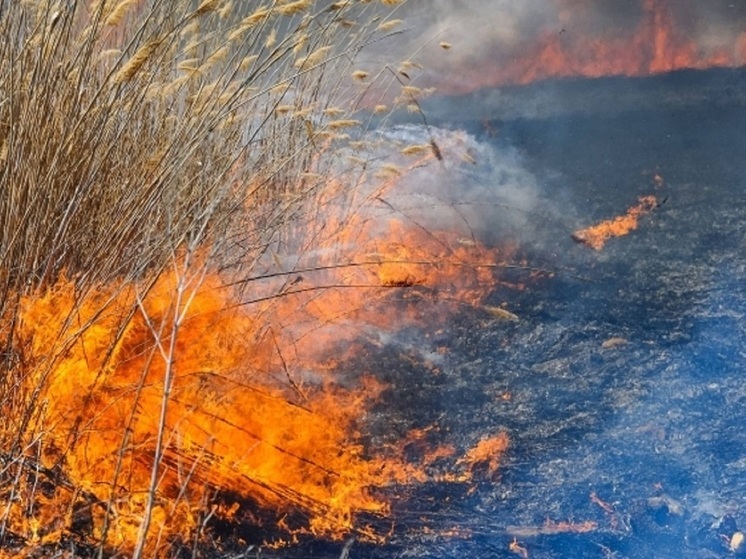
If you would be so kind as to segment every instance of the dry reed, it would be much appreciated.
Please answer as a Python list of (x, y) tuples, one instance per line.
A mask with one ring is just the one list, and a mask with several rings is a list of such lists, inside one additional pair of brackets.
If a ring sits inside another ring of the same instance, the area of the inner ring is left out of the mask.
[[(337, 103), (349, 108), (356, 100), (351, 78), (356, 53), (376, 35), (373, 3), (335, 2), (330, 10), (317, 10), (315, 1), (273, 2), (248, 14), (245, 4), (223, 0), (63, 3), (54, 11), (50, 2), (3, 2), (0, 12), (0, 182), (0, 492), (0, 553), (15, 540), (30, 545), (17, 553), (30, 553), (35, 544), (55, 553), (66, 537), (91, 545), (101, 557), (128, 552), (138, 556), (167, 556), (179, 539), (152, 531), (149, 518), (160, 510), (158, 482), (166, 437), (158, 440), (148, 501), (131, 513), (140, 526), (137, 542), (115, 539), (114, 501), (129, 489), (121, 477), (94, 480), (84, 492), (68, 475), (64, 458), (47, 471), (44, 456), (74, 447), (85, 430), (85, 406), (77, 420), (81, 429), (68, 432), (62, 449), (52, 443), (44, 399), (53, 367), (108, 310), (111, 301), (102, 297), (98, 314), (82, 324), (77, 309), (97, 295), (100, 285), (133, 286), (145, 293), (160, 274), (186, 254), (239, 276), (251, 274), (251, 263), (284, 232), (301, 203), (314, 192), (307, 185), (309, 162), (319, 157), (318, 144), (326, 130), (358, 126), (358, 119), (347, 118), (329, 122), (323, 110)], [(77, 303), (61, 328), (54, 355), (43, 355), (18, 342), (21, 300), (53, 293), (61, 280), (72, 282)], [(50, 500), (38, 490), (41, 477), (71, 496), (44, 513), (48, 525), (30, 522)], [(209, 518), (198, 502), (189, 501), (188, 475), (179, 494), (184, 506)], [(87, 524), (74, 522), (81, 503), (97, 511)], [(108, 375), (107, 358), (114, 348), (101, 348), (101, 379)], [(128, 313), (118, 318), (121, 331), (138, 307), (134, 301)], [(121, 454), (125, 455), (126, 429), (123, 425)], [(96, 397), (91, 393), (79, 395), (83, 402)], [(198, 538), (203, 522), (190, 537)]]

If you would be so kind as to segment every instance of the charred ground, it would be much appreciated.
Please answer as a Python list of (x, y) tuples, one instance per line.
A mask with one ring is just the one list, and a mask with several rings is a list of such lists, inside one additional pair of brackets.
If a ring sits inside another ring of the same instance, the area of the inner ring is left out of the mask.
[[(556, 114), (548, 119), (492, 120), (480, 113), (460, 124), (486, 139), (518, 148), (527, 166), (541, 179), (545, 195), (574, 210), (562, 223), (536, 219), (542, 240), (524, 248), (526, 260), (536, 266), (557, 271), (554, 277), (533, 278), (524, 290), (497, 289), (487, 303), (507, 306), (520, 320), (502, 321), (468, 309), (424, 339), (406, 339), (382, 348), (370, 344), (355, 367), (373, 361), (382, 365), (382, 379), (391, 386), (374, 419), (383, 425), (437, 425), (436, 431), (468, 448), (476, 433), (505, 428), (512, 440), (499, 479), (483, 478), (471, 492), (453, 484), (433, 483), (395, 505), (395, 537), (388, 547), (356, 550), (359, 557), (516, 557), (522, 552), (509, 548), (514, 540), (533, 558), (586, 557), (723, 557), (733, 532), (746, 526), (744, 454), (743, 370), (746, 363), (746, 236), (746, 204), (743, 197), (746, 150), (742, 137), (746, 116), (744, 103), (706, 98), (669, 107), (658, 98), (649, 107), (584, 114)], [(642, 195), (654, 193), (665, 202), (628, 236), (610, 241), (600, 253), (571, 242), (571, 229), (614, 215)], [(627, 80), (625, 88), (656, 89), (651, 80)], [(441, 360), (435, 364), (416, 347), (440, 348)], [(687, 74), (708, 88), (713, 73)]]

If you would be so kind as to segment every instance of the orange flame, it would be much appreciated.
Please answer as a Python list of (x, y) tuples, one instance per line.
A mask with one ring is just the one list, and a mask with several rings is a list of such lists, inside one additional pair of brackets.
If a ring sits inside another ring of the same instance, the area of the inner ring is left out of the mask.
[(616, 217), (612, 219), (604, 221), (596, 225), (577, 231), (572, 234), (572, 239), (576, 242), (584, 244), (596, 250), (601, 250), (609, 239), (615, 237), (623, 236), (634, 230), (638, 227), (638, 221), (640, 217), (654, 210), (658, 204), (655, 196), (646, 196), (640, 198), (638, 204), (630, 208), (625, 215)]
[[(110, 544), (123, 546), (135, 540), (153, 465), (154, 449), (159, 434), (158, 411), (167, 396), (165, 446), (157, 490), (167, 501), (157, 507), (154, 534), (195, 525), (194, 496), (212, 486), (248, 493), (262, 504), (280, 508), (295, 505), (311, 514), (309, 530), (319, 535), (352, 529), (352, 511), (385, 512), (386, 504), (368, 494), (368, 487), (384, 484), (388, 476), (381, 460), (365, 460), (362, 447), (354, 441), (354, 423), (366, 402), (374, 399), (380, 387), (374, 381), (363, 378), (356, 392), (323, 382), (323, 386), (307, 388), (302, 401), (263, 369), (264, 348), (255, 342), (258, 328), (250, 313), (234, 304), (216, 277), (207, 277), (192, 293), (188, 308), (173, 307), (175, 278), (171, 273), (160, 278), (145, 295), (138, 295), (136, 287), (122, 285), (103, 287), (93, 296), (77, 302), (73, 284), (65, 281), (50, 292), (23, 300), (21, 344), (34, 359), (30, 386), (44, 387), (39, 396), (47, 402), (42, 422), (48, 432), (44, 440), (42, 465), (51, 471), (61, 467), (76, 489), (91, 497), (99, 509), (111, 499), (119, 517), (129, 517), (131, 522), (117, 525)], [(161, 353), (163, 345), (174, 342), (173, 362)], [(173, 329), (176, 314), (184, 314), (178, 331)], [(168, 366), (175, 368), (170, 384), (166, 380)], [(130, 495), (124, 502), (116, 497), (119, 493)]]
[[(596, 36), (579, 35), (572, 31), (572, 22), (578, 17), (576, 4), (572, 10), (562, 9), (556, 26), (532, 39), (532, 46), (521, 45), (520, 50), (508, 48), (507, 54), (496, 62), (481, 60), (469, 67), (460, 67), (452, 73), (459, 80), (437, 84), (440, 91), (451, 93), (463, 93), (477, 88), (510, 85), (521, 85), (544, 79), (582, 76), (594, 78), (605, 76), (645, 76), (683, 69), (702, 69), (714, 67), (739, 67), (746, 64), (746, 31), (737, 36), (731, 44), (715, 46), (702, 44), (677, 27), (673, 10), (677, 2), (662, 0), (644, 0), (642, 20), (631, 33), (621, 32)], [(559, 28), (567, 24), (567, 30)]]
[(482, 438), (474, 447), (470, 449), (460, 461), (468, 466), (471, 473), (480, 468), (485, 468), (490, 475), (495, 475), (499, 467), (501, 459), (508, 447), (509, 439), (507, 433), (501, 432), (494, 436)]
[[(270, 319), (256, 320), (271, 307), (258, 310), (237, 301), (216, 275), (208, 275), (190, 290), (188, 306), (175, 307), (174, 294), (179, 279), (173, 271), (160, 277), (150, 288), (122, 284), (102, 286), (92, 295), (79, 300), (72, 281), (64, 281), (48, 291), (23, 298), (18, 343), (28, 357), (26, 384), (39, 388), (38, 398), (46, 403), (40, 419), (46, 435), (34, 444), (43, 471), (65, 473), (48, 507), (38, 504), (44, 523), (38, 523), (39, 542), (59, 535), (63, 523), (59, 510), (80, 508), (81, 494), (94, 520), (92, 539), (105, 539), (110, 546), (128, 548), (137, 538), (153, 468), (157, 437), (162, 436), (166, 445), (159, 465), (156, 503), (149, 548), (155, 555), (169, 534), (192, 531), (198, 524), (198, 507), (213, 486), (246, 495), (262, 506), (278, 510), (302, 510), (309, 516), (308, 534), (339, 538), (353, 529), (370, 538), (379, 538), (354, 522), (359, 513), (387, 514), (388, 503), (370, 492), (371, 488), (428, 479), (422, 469), (428, 460), (451, 456), (453, 451), (435, 453), (420, 466), (408, 465), (395, 456), (370, 456), (357, 439), (357, 424), (383, 387), (371, 376), (363, 376), (353, 385), (337, 385), (322, 362), (308, 381), (290, 378), (298, 359), (321, 354), (317, 337), (306, 348), (303, 341), (283, 358), (284, 372), (278, 371), (278, 341), (267, 334)], [(291, 309), (312, 309), (321, 323), (335, 318), (335, 306), (352, 303), (349, 293), (331, 289), (312, 299), (305, 293), (291, 294), (272, 302), (276, 324), (290, 319)], [(386, 286), (404, 274), (415, 284), (436, 287), (435, 274), (423, 264), (403, 264), (399, 271), (394, 264), (378, 266), (379, 285)], [(393, 312), (376, 313), (387, 306), (367, 306), (359, 313), (368, 320), (390, 320)], [(471, 452), (465, 460), (472, 465), (488, 459), (490, 472), (497, 466), (497, 453), (488, 458)], [(165, 433), (159, 434), (159, 412), (166, 400)], [(104, 535), (107, 511), (119, 519)], [(390, 258), (404, 258), (401, 246), (396, 243)], [(379, 302), (392, 290), (379, 287)], [(13, 528), (28, 532), (29, 526), (20, 524)], [(173, 354), (162, 352), (173, 341)]]
[[(164, 441), (158, 464), (155, 507), (148, 537), (148, 552), (157, 556), (175, 533), (187, 534), (198, 528), (200, 508), (214, 488), (229, 489), (273, 511), (303, 511), (309, 522), (300, 532), (337, 539), (354, 530), (362, 537), (380, 538), (354, 520), (361, 513), (387, 515), (388, 503), (370, 489), (428, 479), (423, 470), (428, 460), (453, 456), (453, 451), (439, 451), (415, 466), (381, 450), (377, 453), (359, 443), (360, 422), (383, 388), (372, 374), (337, 382), (333, 373), (344, 355), (333, 349), (360, 336), (359, 329), (339, 327), (352, 319), (385, 327), (419, 323), (423, 317), (422, 300), (476, 304), (494, 282), (492, 266), (470, 268), (468, 264), (485, 260), (490, 253), (480, 246), (449, 246), (449, 235), (408, 230), (393, 220), (385, 241), (371, 241), (368, 264), (338, 271), (330, 289), (289, 289), (282, 296), (252, 303), (238, 297), (216, 273), (189, 279), (181, 305), (176, 298), (182, 276), (175, 271), (161, 275), (152, 285), (111, 284), (81, 298), (72, 281), (63, 281), (50, 290), (23, 298), (16, 346), (24, 350), (24, 383), (44, 405), (37, 422), (43, 437), (28, 443), (42, 471), (54, 472), (55, 496), (44, 502), (35, 500), (39, 519), (32, 527), (21, 509), (10, 515), (19, 533), (36, 532), (41, 543), (59, 536), (71, 511), (87, 508), (92, 522), (90, 540), (104, 540), (109, 547), (127, 549), (137, 540), (153, 473), (158, 438)], [(390, 287), (410, 287), (420, 293), (408, 299), (408, 290)], [(488, 459), (490, 472), (497, 466), (497, 458)], [(309, 284), (321, 287), (319, 279), (308, 278)], [(467, 459), (470, 465), (483, 459), (476, 456)], [(405, 294), (397, 302), (391, 294)], [(425, 305), (433, 311), (442, 305)]]
[[(390, 330), (426, 323), (459, 305), (479, 307), (484, 296), (496, 285), (498, 268), (510, 258), (512, 250), (493, 251), (455, 231), (428, 230), (403, 215), (380, 214), (365, 205), (377, 197), (365, 192), (361, 204), (344, 201), (349, 214), (322, 198), (315, 206), (327, 213), (313, 213), (299, 227), (304, 242), (311, 238), (313, 249), (293, 259), (279, 250), (242, 279), (212, 272), (206, 264), (178, 265), (148, 282), (116, 282), (82, 294), (72, 280), (63, 280), (48, 290), (23, 297), (14, 346), (23, 358), (15, 375), (36, 403), (37, 414), (24, 427), (22, 418), (11, 418), (13, 430), (28, 434), (26, 462), (53, 485), (52, 494), (40, 496), (32, 483), (25, 487), (27, 503), (0, 493), (11, 531), (29, 536), (29, 543), (56, 542), (78, 517), (86, 518), (85, 537), (110, 549), (131, 550), (141, 537), (143, 514), (152, 505), (152, 519), (146, 537), (148, 556), (164, 555), (176, 536), (199, 533), (204, 512), (216, 489), (232, 491), (259, 509), (216, 504), (213, 513), (227, 517), (262, 517), (261, 510), (304, 516), (305, 524), (285, 528), (296, 533), (339, 539), (352, 532), (375, 542), (384, 537), (358, 520), (362, 514), (386, 518), (390, 507), (385, 488), (429, 479), (468, 482), (485, 470), (493, 475), (508, 443), (507, 434), (484, 440), (459, 461), (455, 445), (423, 446), (415, 464), (401, 458), (401, 446), (375, 448), (361, 444), (366, 415), (383, 390), (374, 369), (346, 374), (339, 369), (368, 327)], [(452, 471), (446, 475), (435, 475), (427, 469), (435, 463)], [(411, 166), (416, 170), (435, 158), (432, 154)], [(379, 196), (396, 181), (392, 179), (376, 191)], [(336, 195), (331, 187), (323, 191), (334, 201)]]

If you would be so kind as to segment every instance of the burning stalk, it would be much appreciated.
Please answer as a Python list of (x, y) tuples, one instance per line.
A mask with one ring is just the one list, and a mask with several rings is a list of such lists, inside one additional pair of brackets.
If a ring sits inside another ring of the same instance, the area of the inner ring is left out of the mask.
[[(436, 142), (424, 114), (427, 156), (408, 168), (379, 167), (390, 180), (365, 190), (358, 201), (351, 189), (353, 171), (335, 176), (336, 142), (347, 147), (342, 132), (362, 121), (356, 115), (331, 110), (358, 48), (376, 39), (370, 3), (336, 3), (333, 10), (314, 11), (315, 1), (282, 3), (247, 14), (228, 2), (172, 3), (156, 0), (144, 8), (130, 2), (102, 2), (56, 19), (48, 34), (38, 34), (33, 23), (48, 16), (39, 3), (10, 4), (0, 15), (0, 29), (24, 29), (0, 46), (0, 88), (15, 92), (0, 107), (0, 216), (0, 256), (13, 265), (1, 271), (0, 332), (17, 359), (4, 361), (1, 444), (10, 464), (1, 471), (11, 488), (0, 496), (5, 510), (3, 533), (17, 532), (33, 543), (55, 541), (82, 495), (91, 517), (80, 538), (96, 547), (99, 557), (126, 552), (136, 557), (171, 555), (183, 534), (196, 540), (214, 511), (208, 507), (217, 491), (235, 491), (256, 509), (302, 514), (307, 522), (292, 535), (380, 540), (381, 536), (358, 522), (359, 515), (386, 516), (390, 503), (378, 489), (428, 478), (421, 468), (383, 450), (362, 445), (365, 414), (385, 389), (371, 372), (340, 380), (334, 367), (357, 334), (342, 318), (382, 327), (422, 320), (412, 309), (422, 300), (479, 306), (503, 269), (539, 270), (511, 263), (512, 249), (490, 250), (475, 241), (460, 244), (457, 232), (432, 230), (401, 212), (382, 194), (404, 174), (449, 156), (448, 144)], [(481, 441), (461, 462), (451, 453), (462, 483), (480, 472), (495, 474), (509, 440), (504, 433)], [(310, 244), (319, 251), (305, 261), (299, 256), (287, 272), (280, 258), (264, 270), (272, 246), (299, 248)], [(401, 302), (391, 299), (395, 287), (428, 295)], [(418, 92), (398, 79), (408, 104), (419, 109)], [(40, 479), (55, 474), (53, 496), (40, 495)], [(355, 36), (337, 21), (362, 17)], [(373, 180), (364, 162), (360, 182)], [(312, 171), (323, 179), (310, 185), (305, 179)], [(48, 41), (42, 55), (31, 46)], [(432, 317), (448, 305), (431, 305)], [(31, 526), (30, 509), (42, 520)], [(132, 27), (109, 32), (132, 19)]]
[[(167, 444), (166, 437), (168, 433), (167, 424), (168, 409), (171, 402), (177, 356), (176, 350), (180, 329), (205, 275), (204, 268), (197, 277), (187, 280), (186, 276), (192, 261), (192, 253), (188, 252), (184, 258), (183, 269), (179, 269), (176, 258), (174, 262), (174, 273), (176, 280), (175, 295), (170, 310), (172, 317), (167, 316), (160, 326), (156, 325), (150, 316), (139, 293), (136, 297), (136, 303), (151, 334), (159, 354), (164, 363), (163, 386), (155, 442), (155, 446), (144, 514), (139, 529), (133, 554), (133, 559), (139, 559), (145, 551), (159, 484), (161, 480), (161, 468)], [(164, 333), (164, 328), (170, 323), (170, 331)], [(155, 543), (157, 549), (159, 542)]]
[(637, 229), (639, 218), (651, 212), (660, 205), (655, 196), (651, 196), (640, 197), (638, 204), (630, 208), (625, 215), (616, 217), (609, 220), (603, 221), (596, 225), (574, 232), (571, 236), (575, 242), (584, 244), (595, 250), (601, 250), (607, 241), (612, 238), (626, 235), (633, 230)]
[[(199, 510), (218, 486), (241, 491), (253, 479), (258, 503), (268, 508), (307, 507), (308, 531), (328, 536), (351, 530), (357, 511), (382, 511), (386, 506), (367, 490), (383, 483), (378, 462), (367, 460), (351, 429), (367, 396), (377, 393), (372, 381), (360, 393), (333, 385), (291, 385), (278, 382), (272, 358), (289, 352), (281, 335), (270, 346), (264, 335), (269, 305), (240, 310), (234, 293), (223, 285), (251, 276), (262, 249), (288, 230), (299, 208), (315, 193), (300, 178), (315, 158), (321, 177), (331, 166), (312, 131), (334, 128), (323, 108), (342, 102), (355, 52), (380, 36), (370, 3), (337, 3), (331, 13), (306, 0), (257, 9), (229, 2), (124, 2), (72, 3), (56, 14), (47, 2), (10, 2), (0, 12), (0, 26), (9, 40), (0, 42), (0, 89), (9, 94), (0, 105), (0, 260), (0, 334), (5, 342), (1, 384), (2, 506), (2, 537), (14, 532), (32, 544), (53, 543), (83, 495), (91, 515), (87, 532), (75, 535), (96, 546), (99, 557), (124, 551), (138, 556), (166, 554), (176, 535), (200, 530), (208, 514)], [(337, 114), (332, 122), (354, 122), (358, 114)], [(43, 478), (51, 478), (53, 497), (41, 491)], [(306, 412), (293, 402), (302, 389)], [(336, 22), (356, 20), (354, 33)], [(295, 109), (283, 114), (277, 108), (290, 105)]]

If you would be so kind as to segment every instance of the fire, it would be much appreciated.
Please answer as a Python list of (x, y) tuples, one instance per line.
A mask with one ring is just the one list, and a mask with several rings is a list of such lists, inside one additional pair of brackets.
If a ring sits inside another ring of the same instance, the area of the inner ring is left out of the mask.
[[(97, 293), (78, 302), (72, 282), (63, 282), (49, 292), (24, 299), (18, 343), (31, 355), (29, 384), (40, 388), (39, 398), (47, 401), (41, 421), (47, 433), (36, 445), (41, 468), (63, 473), (75, 491), (57, 488), (71, 500), (85, 494), (98, 533), (116, 547), (135, 541), (152, 474), (154, 449), (159, 438), (165, 441), (156, 490), (165, 503), (157, 505), (151, 540), (160, 540), (161, 532), (194, 527), (196, 508), (210, 486), (249, 494), (259, 504), (281, 509), (293, 505), (309, 512), (311, 533), (325, 535), (352, 528), (352, 512), (384, 513), (387, 505), (370, 495), (367, 488), (384, 484), (388, 476), (384, 462), (364, 459), (362, 447), (354, 442), (353, 424), (367, 400), (374, 400), (380, 387), (364, 377), (356, 391), (323, 383), (304, 387), (303, 399), (281, 384), (262, 366), (267, 358), (252, 314), (235, 305), (216, 277), (207, 277), (192, 289), (188, 306), (174, 307), (174, 290), (177, 280), (171, 272), (159, 278), (146, 292), (129, 285), (102, 286)], [(109, 510), (124, 520), (104, 535), (104, 511)], [(168, 404), (161, 433), (158, 411), (166, 400)], [(162, 353), (165, 346), (173, 346), (173, 352)]]
[(471, 474), (479, 468), (485, 468), (490, 475), (495, 475), (499, 467), (501, 459), (508, 447), (509, 439), (506, 433), (502, 432), (493, 436), (482, 438), (473, 448), (472, 447), (460, 461), (468, 467)]
[(623, 236), (634, 230), (638, 227), (638, 221), (640, 217), (654, 210), (658, 205), (656, 197), (651, 195), (640, 198), (638, 204), (630, 208), (625, 215), (616, 217), (612, 219), (604, 221), (596, 225), (577, 231), (572, 234), (572, 239), (576, 242), (584, 244), (596, 250), (601, 250), (609, 239), (615, 237)]
[[(22, 357), (14, 374), (40, 404), (34, 418), (11, 417), (9, 428), (27, 437), (20, 471), (22, 500), (0, 493), (11, 533), (28, 535), (29, 543), (55, 542), (70, 532), (109, 549), (131, 550), (144, 535), (148, 556), (162, 555), (182, 536), (202, 531), (205, 508), (218, 490), (231, 492), (244, 501), (214, 505), (214, 514), (255, 519), (290, 514), (306, 518), (284, 526), (291, 532), (335, 539), (354, 533), (361, 538), (380, 542), (381, 533), (358, 519), (363, 515), (385, 519), (391, 510), (386, 488), (433, 479), (467, 483), (484, 471), (494, 475), (509, 441), (504, 433), (482, 440), (459, 461), (456, 446), (423, 447), (417, 463), (408, 462), (395, 447), (373, 448), (361, 444), (366, 415), (384, 388), (374, 371), (343, 372), (339, 369), (366, 328), (387, 329), (421, 324), (463, 305), (479, 309), (484, 296), (497, 284), (497, 272), (514, 251), (488, 249), (476, 241), (464, 242), (463, 232), (425, 229), (403, 216), (366, 209), (353, 203), (350, 216), (332, 208), (321, 229), (335, 233), (322, 240), (317, 213), (310, 216), (304, 233), (321, 246), (288, 262), (288, 254), (274, 253), (247, 278), (237, 278), (198, 259), (177, 259), (172, 269), (136, 283), (119, 281), (80, 294), (73, 279), (63, 279), (50, 289), (23, 295), (14, 346)], [(436, 477), (426, 469), (435, 462), (453, 472)], [(377, 199), (366, 194), (366, 205)]]
[[(20, 542), (11, 552), (40, 554), (69, 540), (107, 556), (161, 557), (179, 555), (213, 528), (208, 521), (215, 516), (268, 528), (268, 541), (305, 535), (334, 539), (350, 536), (380, 542), (382, 529), (367, 525), (388, 517), (395, 486), (427, 479), (420, 466), (368, 441), (366, 423), (384, 389), (374, 363), (345, 370), (359, 337), (425, 321), (460, 306), (478, 308), (512, 251), (459, 242), (471, 232), (424, 225), (398, 209), (388, 194), (409, 175), (433, 163), (441, 169), (453, 168), (451, 148), (427, 130), (429, 153), (412, 163), (422, 152), (396, 146), (405, 162), (388, 164), (389, 152), (369, 154), (359, 167), (335, 177), (337, 161), (357, 154), (363, 121), (331, 105), (323, 84), (335, 82), (337, 37), (306, 35), (304, 29), (337, 29), (334, 13), (325, 24), (300, 12), (330, 13), (304, 1), (277, 4), (277, 16), (298, 15), (298, 24), (272, 22), (263, 7), (249, 17), (231, 10), (231, 3), (207, 0), (182, 13), (162, 4), (139, 13), (139, 2), (96, 3), (95, 18), (73, 9), (52, 12), (32, 2), (38, 23), (22, 7), (8, 25), (20, 33), (7, 52), (32, 53), (34, 44), (56, 45), (36, 62), (58, 70), (33, 72), (49, 76), (92, 55), (99, 46), (124, 47), (89, 64), (96, 78), (76, 73), (70, 95), (90, 109), (57, 128), (69, 155), (77, 144), (73, 137), (98, 112), (98, 100), (104, 99), (103, 121), (124, 111), (128, 115), (95, 151), (107, 162), (131, 150), (123, 139), (147, 129), (157, 132), (132, 162), (116, 161), (110, 172), (92, 162), (90, 174), (76, 178), (44, 157), (27, 174), (60, 175), (61, 194), (49, 197), (65, 216), (49, 240), (54, 248), (78, 244), (79, 236), (67, 233), (80, 210), (80, 231), (86, 231), (87, 203), (109, 205), (113, 222), (125, 213), (120, 247), (104, 257), (118, 264), (101, 273), (86, 241), (69, 258), (65, 250), (27, 268), (13, 263), (4, 296), (19, 302), (0, 316), (4, 352), (0, 414), (0, 510), (0, 544)], [(99, 197), (87, 187), (118, 175), (119, 168), (132, 170), (109, 195)], [(129, 216), (119, 185), (144, 189), (138, 211)], [(456, 453), (441, 449), (425, 459), (457, 461)], [(151, 244), (159, 248), (151, 258), (128, 259)], [(23, 100), (8, 122), (15, 131), (17, 114), (30, 114)], [(27, 254), (32, 261), (48, 252), (42, 243)], [(128, 235), (158, 214), (134, 242)], [(314, 82), (310, 66), (331, 68)], [(80, 50), (54, 58), (81, 38)], [(21, 200), (36, 185), (20, 181)], [(344, 38), (341, 54), (356, 49)], [(199, 32), (201, 16), (212, 21)], [(414, 102), (414, 87), (404, 87)]]
[(557, 19), (535, 31), (534, 35), (521, 37), (521, 42), (495, 46), (488, 51), (498, 53), (498, 60), (474, 60), (452, 73), (460, 79), (438, 84), (439, 90), (450, 93), (463, 93), (477, 88), (510, 85), (519, 85), (550, 78), (620, 76), (645, 76), (683, 69), (702, 69), (714, 67), (738, 67), (746, 64), (746, 32), (742, 32), (730, 41), (724, 38), (717, 44), (698, 39), (675, 18), (677, 2), (668, 0), (644, 0), (639, 23), (629, 30), (608, 27), (602, 31), (583, 29), (584, 10), (591, 10), (593, 5), (583, 2), (561, 2), (554, 0), (557, 8)]

